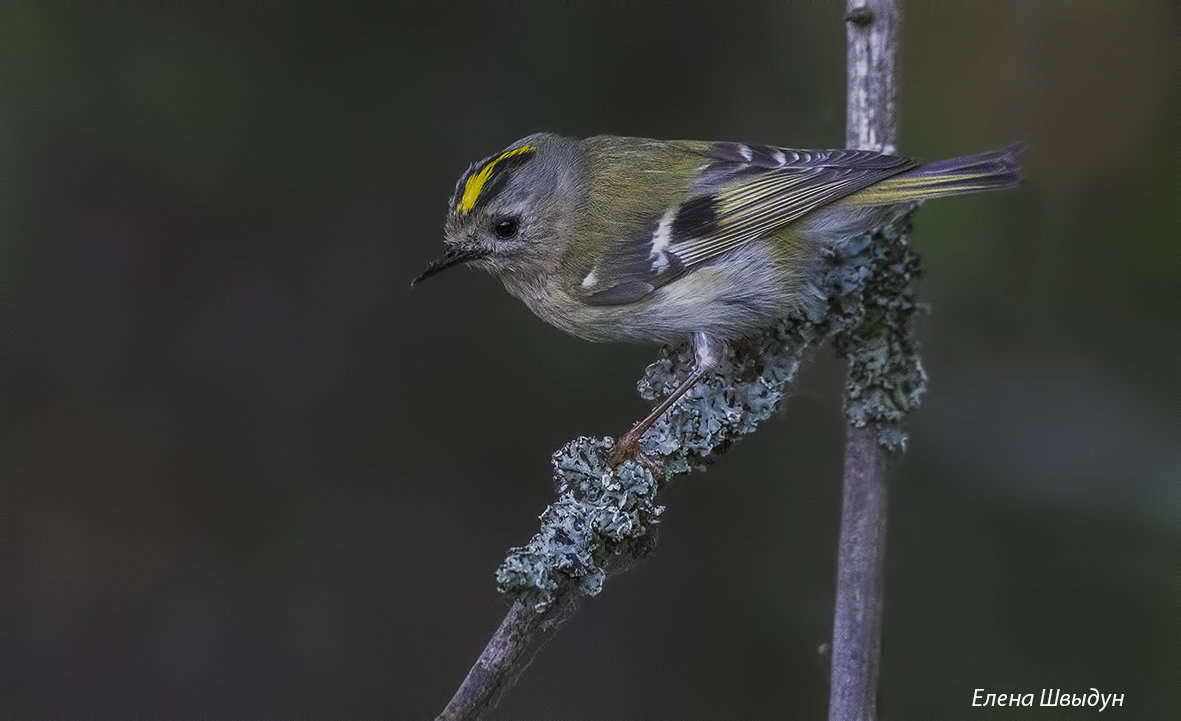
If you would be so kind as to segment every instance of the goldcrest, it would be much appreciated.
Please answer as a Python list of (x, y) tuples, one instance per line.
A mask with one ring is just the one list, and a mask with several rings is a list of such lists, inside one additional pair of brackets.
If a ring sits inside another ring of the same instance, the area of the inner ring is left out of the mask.
[(543, 320), (576, 336), (594, 341), (693, 342), (698, 365), (688, 380), (625, 438), (631, 448), (654, 419), (718, 361), (726, 341), (742, 338), (811, 303), (823, 301), (814, 285), (824, 248), (873, 230), (916, 201), (1014, 186), (1022, 176), (1017, 156), (1022, 146), (925, 164), (904, 157), (863, 150), (804, 150), (735, 142), (669, 141), (603, 135), (582, 139), (541, 132), (518, 140), (504, 150), (469, 167), (457, 183), (446, 219), (443, 256), (431, 263), (415, 282), (463, 262), (490, 272)]

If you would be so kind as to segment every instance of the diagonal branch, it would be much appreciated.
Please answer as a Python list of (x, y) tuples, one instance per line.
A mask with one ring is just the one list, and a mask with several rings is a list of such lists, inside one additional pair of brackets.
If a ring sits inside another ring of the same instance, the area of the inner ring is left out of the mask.
[[(607, 462), (611, 438), (576, 438), (553, 455), (557, 499), (542, 513), (540, 531), (524, 546), (512, 549), (497, 572), (499, 590), (517, 597), (499, 627), (440, 716), (440, 720), (453, 721), (483, 718), (522, 674), (540, 649), (576, 611), (583, 597), (597, 594), (608, 577), (637, 566), (656, 544), (656, 529), (663, 508), (654, 503), (660, 483), (645, 466), (629, 461), (613, 469)], [(665, 480), (704, 467), (777, 411), (799, 367), (804, 350), (820, 336), (821, 325), (804, 319), (786, 320), (757, 338), (750, 353), (732, 353), (718, 368), (687, 393), (643, 436), (645, 454), (662, 462)], [(649, 366), (640, 384), (641, 395), (651, 400), (665, 395), (694, 366), (691, 348), (665, 346), (659, 360)], [(833, 271), (854, 277), (856, 272), (842, 267)], [(849, 284), (850, 279), (834, 280), (833, 284)]]

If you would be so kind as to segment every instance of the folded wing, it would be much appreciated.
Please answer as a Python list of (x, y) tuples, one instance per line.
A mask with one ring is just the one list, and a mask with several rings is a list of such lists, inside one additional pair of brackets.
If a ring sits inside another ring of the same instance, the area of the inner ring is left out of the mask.
[(591, 305), (613, 305), (635, 302), (659, 287), (751, 241), (766, 236), (806, 214), (885, 179), (915, 168), (918, 164), (910, 159), (861, 150), (800, 150), (725, 142), (693, 144), (704, 160), (696, 175), (689, 198), (655, 215), (644, 234), (615, 248), (602, 262), (615, 284), (583, 298)]

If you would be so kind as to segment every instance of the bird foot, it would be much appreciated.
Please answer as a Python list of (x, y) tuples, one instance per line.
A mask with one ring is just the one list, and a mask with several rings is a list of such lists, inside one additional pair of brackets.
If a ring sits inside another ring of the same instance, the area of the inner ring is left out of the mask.
[(639, 443), (639, 436), (630, 432), (618, 438), (608, 455), (608, 463), (612, 470), (628, 460), (632, 460), (649, 471), (656, 480), (663, 479), (664, 473), (663, 464), (643, 451)]

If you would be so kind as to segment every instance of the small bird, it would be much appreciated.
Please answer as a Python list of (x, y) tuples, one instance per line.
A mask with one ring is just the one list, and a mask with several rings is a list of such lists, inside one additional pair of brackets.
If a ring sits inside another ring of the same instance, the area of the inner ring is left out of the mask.
[(1017, 157), (1023, 146), (925, 164), (903, 157), (864, 150), (802, 150), (739, 142), (671, 141), (603, 135), (580, 139), (539, 132), (516, 141), (502, 151), (470, 166), (457, 182), (445, 224), (444, 252), (411, 285), (463, 262), (488, 271), (545, 322), (590, 341), (692, 342), (696, 365), (689, 377), (615, 443), (611, 463), (640, 456), (640, 437), (673, 403), (721, 360), (727, 342), (735, 342), (823, 298), (815, 283), (824, 249), (875, 229), (910, 204), (932, 198), (1015, 186), (1022, 176)]

